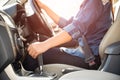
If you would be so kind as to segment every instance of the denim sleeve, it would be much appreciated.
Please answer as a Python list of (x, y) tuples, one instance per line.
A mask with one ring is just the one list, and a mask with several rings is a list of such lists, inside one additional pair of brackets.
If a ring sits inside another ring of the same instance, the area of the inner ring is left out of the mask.
[(62, 27), (63, 29), (64, 25), (65, 27), (68, 22), (67, 20), (62, 17), (61, 16), (58, 24), (61, 29)]
[(60, 17), (60, 19), (58, 23), (59, 27), (62, 28), (66, 26), (72, 22), (73, 18), (72, 16), (69, 20), (64, 19), (66, 18)]
[(81, 36), (80, 29), (79, 31), (78, 26), (76, 26), (72, 23), (70, 24), (63, 28), (63, 29), (71, 35), (73, 39), (77, 39)]
[(92, 25), (96, 20), (97, 22), (97, 18), (98, 20), (101, 14), (102, 14), (102, 10), (103, 6), (101, 0), (86, 0), (86, 3), (82, 4), (84, 5), (80, 7), (80, 9), (78, 13), (71, 23), (65, 27), (64, 26), (64, 30), (68, 32), (72, 37), (74, 39), (78, 39), (78, 38), (82, 36), (80, 35), (84, 35), (88, 33), (88, 29), (90, 25), (91, 27), (91, 23)]

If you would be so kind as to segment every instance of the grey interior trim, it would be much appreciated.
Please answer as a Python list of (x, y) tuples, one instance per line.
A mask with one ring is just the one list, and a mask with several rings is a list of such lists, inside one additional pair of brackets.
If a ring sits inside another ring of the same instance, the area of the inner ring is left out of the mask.
[(72, 72), (62, 76), (59, 80), (120, 80), (120, 76), (118, 75), (113, 74), (105, 72), (98, 71), (92, 70), (82, 70), (84, 71), (80, 71)]

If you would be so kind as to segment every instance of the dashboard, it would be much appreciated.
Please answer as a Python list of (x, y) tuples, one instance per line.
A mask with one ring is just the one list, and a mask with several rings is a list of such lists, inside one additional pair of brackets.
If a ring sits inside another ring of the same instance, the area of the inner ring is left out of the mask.
[(0, 10), (3, 10), (7, 13), (13, 18), (15, 17), (17, 13), (17, 8), (18, 10), (20, 6), (24, 4), (27, 0), (3, 0), (5, 1), (1, 0), (0, 3), (0, 7), (1, 9)]

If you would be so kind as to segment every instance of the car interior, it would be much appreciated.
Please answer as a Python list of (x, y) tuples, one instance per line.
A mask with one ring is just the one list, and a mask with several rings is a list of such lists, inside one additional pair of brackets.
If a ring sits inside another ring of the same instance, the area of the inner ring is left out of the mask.
[[(22, 62), (27, 54), (28, 54), (27, 49), (28, 45), (33, 42), (37, 40), (38, 41), (43, 41), (45, 37), (46, 38), (53, 36), (53, 31), (44, 14), (42, 11), (35, 2), (34, 0), (4, 0), (7, 2), (3, 2), (3, 5), (1, 5), (0, 10), (0, 80), (81, 80), (120, 80), (120, 30), (120, 0), (117, 0), (114, 7), (114, 21), (111, 26), (110, 28), (105, 35), (102, 40), (99, 47), (99, 56), (100, 54), (102, 64), (100, 66), (98, 70), (88, 70), (83, 68), (77, 67), (71, 65), (63, 64), (43, 64), (43, 62), (42, 55), (38, 56), (38, 61), (39, 65), (37, 71), (35, 72), (26, 70), (22, 64)], [(15, 64), (19, 64), (16, 67)]]

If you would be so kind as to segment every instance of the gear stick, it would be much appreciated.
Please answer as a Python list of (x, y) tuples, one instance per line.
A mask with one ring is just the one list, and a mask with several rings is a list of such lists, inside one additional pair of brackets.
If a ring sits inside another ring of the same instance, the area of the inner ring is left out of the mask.
[[(38, 57), (38, 59), (39, 71), (40, 75), (43, 74), (43, 58), (41, 53)], [(37, 32), (37, 40), (40, 41), (40, 36)]]
[[(57, 74), (53, 73), (49, 73), (44, 71), (43, 68), (43, 57), (41, 53), (38, 57), (39, 72), (37, 74), (33, 74), (30, 76), (35, 76), (40, 77), (49, 78), (50, 80), (56, 78), (57, 76)], [(37, 34), (37, 40), (40, 41), (40, 36), (41, 35)]]
[(42, 75), (43, 73), (43, 58), (41, 53), (38, 57), (38, 61), (39, 69), (39, 74)]

